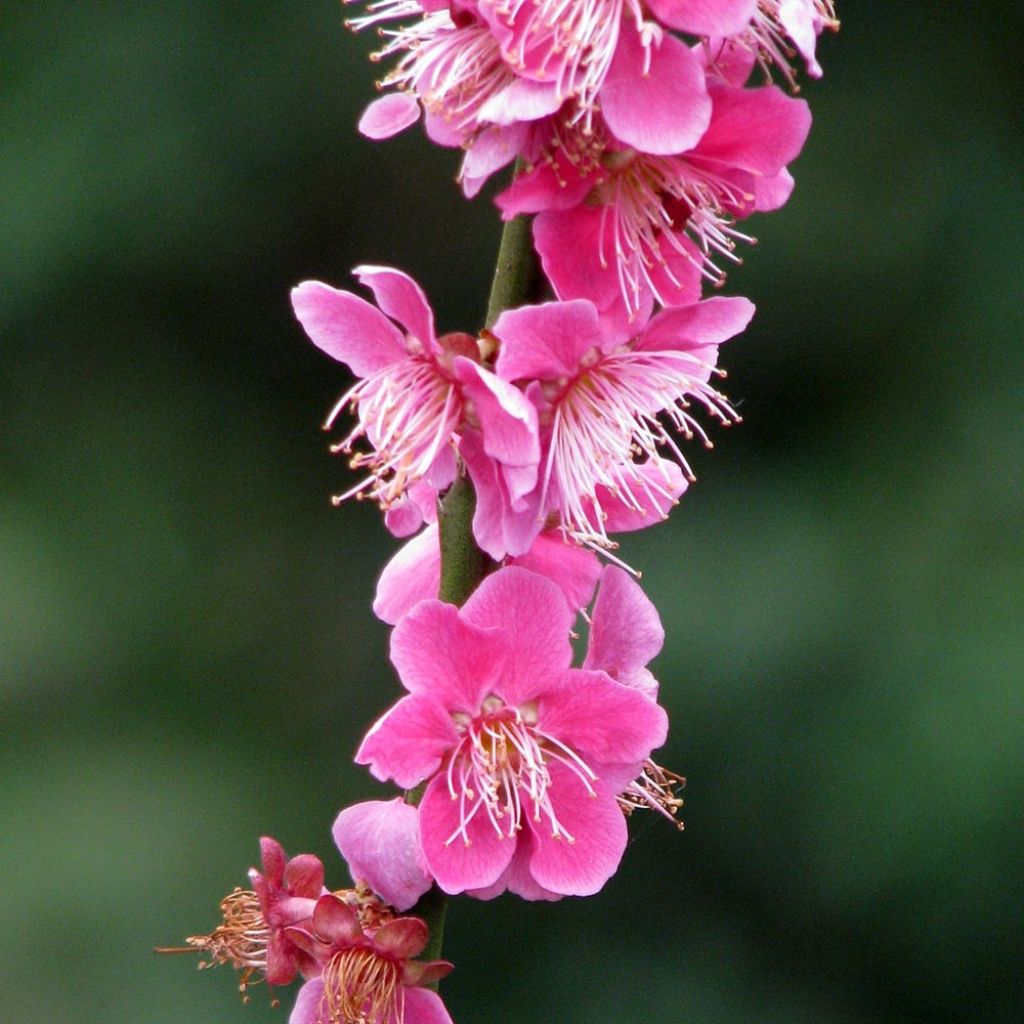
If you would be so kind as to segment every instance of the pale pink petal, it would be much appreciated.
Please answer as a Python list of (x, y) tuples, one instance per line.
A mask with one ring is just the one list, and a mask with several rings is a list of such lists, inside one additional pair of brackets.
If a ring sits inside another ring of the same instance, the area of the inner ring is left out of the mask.
[(726, 36), (740, 33), (747, 28), (756, 10), (757, 0), (647, 0), (647, 6), (655, 17), (665, 25), (693, 35), (712, 36)]
[(324, 987), (322, 978), (316, 977), (306, 981), (298, 991), (289, 1019), (289, 1024), (321, 1024), (323, 1017), (321, 1010), (324, 994)]
[(817, 26), (815, 21), (812, 0), (780, 0), (778, 17), (779, 21), (804, 58), (809, 75), (814, 78), (821, 78), (822, 70), (816, 59)]
[(533, 121), (556, 112), (562, 104), (562, 99), (554, 82), (541, 83), (524, 78), (516, 78), (510, 85), (489, 98), (480, 108), (477, 114), (478, 121), (507, 126), (516, 123)]
[(403, 325), (409, 333), (421, 343), (427, 351), (434, 352), (437, 348), (432, 310), (420, 286), (410, 277), (401, 271), (388, 267), (361, 265), (352, 272), (361, 282), (372, 290), (378, 305), (382, 311)]
[(437, 771), (446, 752), (456, 746), (460, 738), (449, 715), (437, 700), (423, 694), (414, 694), (401, 699), (371, 727), (354, 758), (357, 764), (368, 765), (373, 776), (382, 782), (392, 779), (403, 789), (411, 789)]
[[(454, 373), (463, 386), (464, 393), (471, 401), (481, 429), (485, 452), (492, 458), (506, 465), (519, 467), (538, 466), (540, 454), (536, 409), (520, 390), (494, 373), (464, 357), (458, 357), (453, 363)], [(524, 490), (532, 489), (535, 473), (525, 484)]]
[(576, 775), (562, 765), (555, 764), (550, 767), (551, 779), (550, 797), (559, 823), (574, 839), (552, 838), (550, 827), (543, 815), (537, 821), (532, 815), (523, 815), (534, 837), (534, 847), (529, 871), (538, 885), (553, 892), (576, 896), (592, 895), (601, 889), (618, 867), (628, 839), (625, 818), (612, 792), (599, 780), (592, 784), (596, 797), (590, 794)]
[(545, 380), (576, 376), (579, 371), (582, 358), (595, 348), (601, 332), (595, 305), (583, 298), (571, 301), (554, 302), (508, 310), (502, 313), (491, 330), (502, 341), (496, 367), (498, 375), (508, 382), (531, 378)]
[(499, 619), (483, 628), (483, 624), (474, 622), (453, 605), (436, 600), (421, 601), (398, 624), (392, 633), (390, 656), (405, 687), (412, 693), (426, 693), (450, 711), (475, 712), (481, 699), (501, 676), (508, 654), (513, 627)]
[[(452, 1020), (446, 1009), (440, 996), (435, 992), (427, 988), (415, 987), (404, 989), (404, 1008), (401, 1024), (452, 1024)], [(393, 1020), (384, 1024), (396, 1024)]]
[(550, 685), (552, 677), (561, 675), (571, 661), (572, 653), (569, 635), (574, 617), (561, 592), (550, 580), (521, 568), (512, 566), (503, 568), (485, 578), (463, 607), (462, 614), (466, 622), (481, 627), (503, 625), (516, 640), (499, 679), (490, 684), (490, 691), (498, 694), (510, 705), (530, 700)]
[(652, 751), (663, 744), (667, 736), (668, 722), (665, 710), (637, 691), (614, 681), (605, 672), (570, 669), (544, 691), (538, 701), (538, 728), (573, 748), (587, 761), (613, 764), (642, 763)]
[(292, 290), (291, 297), (295, 315), (312, 341), (327, 354), (349, 366), (356, 376), (365, 377), (408, 356), (404, 339), (397, 327), (379, 310), (361, 298), (318, 281), (305, 281)]
[(468, 198), (473, 198), (493, 174), (513, 161), (522, 149), (530, 128), (525, 124), (516, 124), (505, 128), (487, 127), (476, 136), (464, 157), (459, 176), (464, 195)]
[(462, 795), (454, 799), (450, 796), (445, 778), (439, 774), (428, 785), (419, 809), (421, 843), (428, 867), (440, 888), (450, 894), (491, 886), (503, 872), (511, 859), (516, 845), (516, 837), (499, 836), (482, 808), (465, 826), (465, 837), (462, 831), (462, 815), (470, 810), (469, 797), (464, 798), (468, 806), (464, 806)]
[(711, 101), (707, 93), (704, 71), (696, 56), (680, 40), (668, 35), (663, 36), (660, 43), (652, 42), (647, 53), (634, 26), (624, 24), (616, 52), (599, 95), (604, 120), (616, 138), (642, 152), (654, 154), (676, 154), (693, 148), (707, 129), (711, 118)]
[(373, 607), (376, 617), (393, 626), (421, 600), (437, 597), (440, 579), (440, 555), (437, 526), (433, 524), (402, 546), (386, 565), (378, 581)]
[(601, 571), (601, 564), (594, 553), (566, 540), (556, 531), (539, 534), (527, 553), (511, 559), (510, 563), (540, 574), (553, 581), (562, 591), (570, 608), (575, 611), (589, 605)]
[(760, 212), (771, 212), (780, 208), (787, 202), (791, 195), (795, 184), (793, 176), (785, 169), (775, 176), (770, 178), (759, 177), (755, 179), (755, 209)]
[(370, 801), (354, 805), (341, 811), (333, 825), (332, 834), (339, 851), (348, 864), (353, 880), (363, 880), (390, 905), (401, 911), (411, 908), (430, 887), (433, 882), (425, 867), (419, 847), (417, 810), (399, 798), (389, 801)]
[(711, 90), (714, 106), (711, 122), (693, 155), (717, 167), (733, 167), (772, 178), (799, 155), (810, 129), (811, 117), (807, 102), (788, 96), (776, 86), (748, 89), (726, 86), (714, 86)]
[(461, 147), (465, 140), (466, 132), (454, 126), (443, 114), (433, 113), (428, 111), (425, 116), (425, 129), (429, 139), (439, 145), (452, 148)]
[(358, 131), (366, 137), (375, 140), (380, 140), (392, 137), (417, 121), (420, 115), (420, 106), (416, 99), (408, 93), (398, 92), (381, 97), (369, 104), (358, 122)]
[(664, 631), (657, 610), (639, 585), (626, 571), (609, 564), (604, 571), (592, 614), (584, 669), (601, 669), (624, 685), (640, 689), (650, 696), (651, 673), (637, 675), (661, 650), (664, 640)]
[(385, 524), (388, 530), (396, 537), (401, 538), (409, 536), (414, 533), (424, 523), (424, 516), (418, 503), (413, 500), (408, 493), (404, 494), (385, 511)]

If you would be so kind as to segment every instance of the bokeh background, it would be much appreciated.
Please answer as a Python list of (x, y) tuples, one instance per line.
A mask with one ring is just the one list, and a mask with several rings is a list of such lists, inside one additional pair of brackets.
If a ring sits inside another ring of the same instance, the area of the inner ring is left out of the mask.
[[(452, 183), (457, 155), (430, 147), (417, 129), (386, 145), (359, 140), (354, 121), (372, 93), (371, 39), (348, 36), (336, 3), (98, 3), (17, 6), (4, 13), (0, 104), (0, 396), (0, 995), (5, 1020), (35, 1022), (286, 1021), (262, 996), (241, 1008), (230, 971), (197, 975), (190, 960), (155, 957), (150, 948), (214, 926), (218, 899), (244, 878), (262, 832), (324, 857), (334, 884), (346, 881), (327, 829), (342, 804), (386, 792), (349, 761), (365, 725), (400, 692), (386, 658), (386, 631), (369, 613), (375, 577), (395, 545), (370, 507), (327, 503), (348, 479), (318, 426), (344, 385), (343, 371), (312, 348), (291, 318), (286, 293), (305, 276), (342, 283), (358, 261), (395, 263), (425, 283), (444, 330), (479, 325), (500, 227), (487, 201), (463, 202)], [(456, 901), (445, 951), (459, 966), (444, 990), (455, 1021), (892, 1023), (1020, 1022), (1022, 714), (1020, 388), (1022, 351), (1020, 7), (840, 1), (844, 30), (821, 44), (827, 78), (804, 89), (817, 118), (787, 209), (755, 225), (761, 243), (729, 283), (760, 306), (754, 326), (724, 357), (745, 422), (693, 457), (701, 479), (669, 523), (624, 545), (663, 614), (669, 640), (656, 666), (674, 722), (664, 761), (689, 775), (685, 834), (651, 818), (639, 823), (622, 869), (599, 898), (550, 906)]]

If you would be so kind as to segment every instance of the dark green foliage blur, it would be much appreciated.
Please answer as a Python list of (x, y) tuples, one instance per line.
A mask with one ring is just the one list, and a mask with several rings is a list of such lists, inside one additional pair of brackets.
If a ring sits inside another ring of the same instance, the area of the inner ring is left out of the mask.
[[(332, 884), (346, 882), (328, 827), (344, 802), (391, 793), (349, 762), (363, 729), (399, 692), (370, 603), (376, 575), (396, 545), (369, 506), (328, 504), (351, 480), (318, 425), (346, 383), (342, 369), (312, 348), (291, 318), (287, 290), (305, 276), (343, 284), (357, 262), (395, 263), (425, 283), (443, 330), (479, 327), (500, 227), (489, 201), (463, 202), (452, 183), (458, 155), (429, 146), (418, 128), (385, 145), (359, 140), (354, 125), (382, 70), (364, 61), (374, 39), (346, 35), (336, 2), (16, 5), (4, 12), (0, 105), (0, 863), (0, 1018), (21, 1024), (287, 1021), (258, 990), (243, 1009), (229, 969), (196, 975), (192, 959), (154, 956), (150, 949), (214, 927), (218, 900), (246, 876), (262, 832), (325, 857)], [(445, 950), (458, 967), (443, 989), (457, 1023), (718, 1024), (998, 1024), (1021, 1021), (1022, 565), (1022, 139), (1019, 5), (838, 2), (845, 27), (821, 46), (826, 79), (805, 87), (816, 121), (788, 208), (752, 226), (760, 240), (726, 290), (751, 295), (760, 309), (750, 333), (726, 348), (727, 386), (746, 421), (693, 455), (701, 479), (669, 522), (623, 547), (661, 611), (669, 638), (656, 667), (674, 723), (663, 761), (690, 776), (683, 835), (651, 816), (636, 825), (622, 871), (598, 898), (551, 905), (455, 902)]]

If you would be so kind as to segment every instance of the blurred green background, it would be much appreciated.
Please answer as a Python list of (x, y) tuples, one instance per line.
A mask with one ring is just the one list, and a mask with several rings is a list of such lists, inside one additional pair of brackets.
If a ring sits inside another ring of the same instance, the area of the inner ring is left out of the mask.
[[(4, 14), (0, 138), (4, 199), (0, 212), (0, 778), (0, 1017), (19, 1022), (287, 1021), (261, 993), (243, 1010), (230, 971), (197, 975), (190, 960), (154, 957), (150, 948), (214, 926), (218, 899), (244, 878), (262, 832), (325, 857), (333, 884), (346, 880), (328, 828), (343, 803), (387, 793), (349, 760), (366, 724), (400, 692), (386, 658), (386, 631), (369, 612), (375, 577), (395, 545), (368, 506), (332, 509), (327, 499), (349, 479), (318, 426), (344, 385), (342, 370), (308, 344), (289, 313), (288, 288), (307, 276), (344, 284), (359, 261), (398, 264), (425, 284), (443, 330), (479, 326), (500, 226), (487, 200), (464, 203), (452, 183), (458, 155), (428, 146), (419, 130), (377, 146), (355, 136), (357, 114), (372, 95), (371, 39), (348, 36), (336, 3), (98, 3), (14, 7)], [(761, 244), (729, 281), (760, 307), (751, 332), (726, 348), (729, 388), (746, 421), (693, 458), (701, 478), (669, 523), (624, 545), (663, 615), (669, 639), (656, 667), (674, 723), (662, 761), (689, 775), (684, 835), (651, 818), (639, 823), (622, 869), (599, 898), (547, 906), (459, 901), (452, 906), (446, 952), (458, 965), (444, 992), (455, 1021), (739, 1022), (1020, 1022), (1021, 794), (1024, 781), (1021, 614), (1022, 126), (1019, 4), (840, 3), (844, 30), (821, 45), (827, 78), (804, 89), (817, 118), (789, 207), (755, 225)]]

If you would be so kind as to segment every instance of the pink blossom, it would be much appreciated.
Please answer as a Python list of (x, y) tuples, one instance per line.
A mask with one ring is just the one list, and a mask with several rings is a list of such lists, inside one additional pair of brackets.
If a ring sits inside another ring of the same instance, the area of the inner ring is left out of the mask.
[[(431, 525), (403, 546), (386, 565), (378, 582), (373, 608), (376, 616), (393, 626), (420, 601), (437, 597), (440, 581), (440, 551), (437, 526)], [(600, 564), (593, 553), (566, 542), (556, 530), (537, 535), (526, 554), (504, 558), (503, 564), (522, 566), (550, 579), (558, 585), (572, 610), (580, 610), (590, 603), (601, 571)]]
[(825, 29), (838, 30), (840, 21), (836, 18), (833, 0), (758, 0), (757, 11), (749, 29), (737, 37), (737, 42), (750, 48), (764, 66), (775, 65), (792, 88), (796, 89), (796, 75), (790, 63), (794, 55), (790, 42), (794, 45), (804, 60), (809, 75), (814, 78), (822, 77), (822, 70), (816, 58), (817, 37)]
[(320, 965), (320, 972), (300, 989), (288, 1024), (350, 1024), (357, 1021), (367, 1024), (452, 1024), (439, 995), (423, 987), (446, 976), (453, 967), (448, 961), (416, 961), (429, 940), (427, 925), (417, 917), (390, 918), (371, 928), (361, 923), (358, 911), (331, 893), (318, 900), (309, 927), (290, 929), (290, 938)]
[[(561, 530), (583, 544), (610, 549), (609, 532), (622, 527), (610, 517), (621, 508), (644, 520), (662, 517), (679, 492), (679, 467), (692, 477), (684, 456), (665, 421), (684, 437), (708, 438), (690, 408), (694, 401), (723, 424), (738, 418), (726, 399), (709, 383), (716, 370), (719, 345), (745, 328), (754, 311), (748, 299), (721, 297), (664, 310), (631, 331), (617, 324), (603, 325), (593, 304), (585, 299), (524, 307), (503, 313), (493, 328), (501, 343), (496, 372), (508, 381), (521, 383), (538, 407), (542, 449), (537, 487), (529, 499), (542, 520), (553, 514)], [(662, 447), (678, 462), (678, 467), (660, 457)]]
[(405, 789), (428, 782), (420, 807), (420, 842), (431, 872), (444, 892), (484, 891), (488, 896), (506, 888), (527, 898), (591, 894), (599, 890), (616, 869), (626, 843), (625, 823), (615, 797), (638, 773), (651, 750), (663, 743), (668, 725), (664, 711), (642, 693), (616, 682), (603, 671), (572, 669), (569, 636), (573, 615), (559, 589), (543, 577), (518, 567), (504, 567), (485, 579), (461, 609), (438, 601), (422, 601), (403, 618), (392, 633), (391, 658), (408, 693), (370, 729), (355, 758), (382, 781), (392, 779)]
[(417, 810), (400, 798), (389, 801), (368, 801), (345, 808), (339, 814), (332, 828), (333, 837), (341, 855), (346, 861), (354, 881), (364, 881), (390, 905), (401, 911), (410, 909), (429, 889), (433, 883), (419, 847)]
[(775, 209), (785, 201), (792, 185), (785, 166), (799, 154), (809, 129), (810, 116), (805, 102), (788, 97), (775, 87), (745, 89), (714, 79), (707, 82), (713, 108), (709, 128), (692, 148), (674, 153), (647, 152), (618, 140), (606, 122), (597, 124), (591, 136), (556, 126), (534, 165), (496, 199), (506, 219), (521, 213), (536, 213), (533, 237), (545, 271), (559, 298), (588, 297), (606, 314), (622, 303), (630, 316), (643, 315), (654, 299), (666, 306), (690, 302), (699, 296), (701, 276), (718, 285), (725, 279), (718, 260), (738, 261), (736, 242), (753, 240), (733, 225), (759, 209)]
[(420, 525), (434, 496), (454, 480), (458, 444), (468, 434), (483, 431), (486, 456), (495, 460), (514, 492), (531, 487), (538, 457), (535, 411), (520, 392), (483, 367), (477, 340), (461, 333), (436, 336), (432, 311), (418, 285), (403, 272), (383, 267), (362, 266), (354, 274), (373, 291), (377, 307), (353, 294), (316, 281), (305, 281), (292, 291), (295, 313), (313, 342), (334, 358), (346, 363), (359, 380), (338, 402), (325, 423), (328, 428), (347, 405), (356, 413), (356, 427), (332, 449), (349, 453), (364, 436), (373, 450), (352, 455), (351, 466), (368, 470), (368, 476), (334, 501), (358, 495), (373, 498), (386, 510), (396, 510), (396, 533), (407, 534)]

